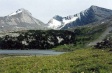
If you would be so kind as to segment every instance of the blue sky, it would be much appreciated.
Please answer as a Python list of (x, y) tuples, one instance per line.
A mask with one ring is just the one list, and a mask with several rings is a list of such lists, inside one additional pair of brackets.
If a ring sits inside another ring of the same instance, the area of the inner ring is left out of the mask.
[(33, 16), (38, 19), (44, 22), (45, 23), (47, 23), (53, 16), (58, 15), (62, 16), (73, 15), (88, 8), (92, 5), (94, 5), (110, 9), (112, 9), (112, 0), (0, 0), (0, 16), (5, 16), (11, 13), (16, 11), (17, 10), (21, 8), (23, 8), (27, 10), (32, 13)]

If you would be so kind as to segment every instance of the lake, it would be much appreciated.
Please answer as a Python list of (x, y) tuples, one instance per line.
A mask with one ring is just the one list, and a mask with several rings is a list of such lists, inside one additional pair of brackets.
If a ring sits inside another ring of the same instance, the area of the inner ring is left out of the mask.
[(57, 55), (65, 53), (66, 52), (59, 52), (52, 50), (0, 50), (0, 55), (6, 55), (4, 54), (8, 55), (6, 54), (11, 55)]

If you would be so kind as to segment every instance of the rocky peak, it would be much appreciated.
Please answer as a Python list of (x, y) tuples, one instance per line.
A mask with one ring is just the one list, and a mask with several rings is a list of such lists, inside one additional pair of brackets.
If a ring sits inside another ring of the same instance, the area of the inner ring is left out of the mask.
[(23, 8), (22, 8), (20, 9), (19, 9), (16, 11), (8, 15), (8, 16), (12, 16), (22, 13), (23, 14), (27, 14), (31, 16), (33, 15), (27, 10)]
[(108, 12), (112, 13), (112, 10), (101, 7), (93, 5), (88, 9), (91, 9), (96, 12)]
[(57, 20), (59, 21), (62, 21), (63, 17), (59, 16), (60, 15), (56, 15), (52, 18)]

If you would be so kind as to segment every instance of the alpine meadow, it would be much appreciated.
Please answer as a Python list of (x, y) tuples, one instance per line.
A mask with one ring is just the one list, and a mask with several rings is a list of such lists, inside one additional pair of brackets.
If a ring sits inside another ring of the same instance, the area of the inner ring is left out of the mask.
[[(69, 4), (68, 1), (63, 1), (65, 0), (59, 1), (60, 2), (54, 0), (54, 4), (53, 1), (44, 2), (43, 0), (41, 1), (38, 0), (33, 2), (34, 1), (28, 0), (26, 3), (26, 0), (23, 0), (23, 2), (17, 1), (19, 0), (15, 1), (14, 0), (15, 4), (10, 0), (9, 3), (0, 0), (3, 4), (3, 7), (1, 4), (0, 9), (4, 8), (5, 9), (4, 10), (0, 12), (3, 15), (3, 11), (7, 14), (7, 10), (11, 10), (17, 7), (24, 7), (17, 10), (7, 15), (1, 16), (0, 17), (0, 73), (112, 73), (112, 8), (110, 9), (100, 5), (101, 4), (97, 5), (99, 2), (94, 5), (89, 0), (88, 5), (90, 3), (91, 6), (86, 9), (82, 10), (83, 3), (82, 5), (77, 7), (76, 0), (71, 0)], [(49, 19), (47, 23), (46, 23), (40, 19), (37, 19), (35, 15), (36, 14), (41, 17), (39, 18), (44, 18), (46, 19), (50, 17), (55, 13), (55, 15), (50, 19)], [(75, 9), (76, 11), (80, 10), (82, 11), (78, 13), (74, 12), (74, 14), (68, 14), (72, 12), (74, 11), (66, 9)], [(9, 8), (5, 8), (4, 3), (6, 3)], [(71, 1), (72, 2), (74, 2), (74, 7), (72, 5)], [(89, 6), (84, 4), (85, 6), (83, 7)], [(69, 6), (72, 6), (72, 8), (69, 8)], [(42, 16), (41, 13), (45, 13)], [(104, 1), (102, 0), (102, 5)], [(33, 13), (34, 11), (34, 16), (31, 12)], [(62, 15), (60, 14), (62, 11)], [(62, 10), (57, 10), (60, 9)], [(63, 15), (66, 14), (65, 16)]]

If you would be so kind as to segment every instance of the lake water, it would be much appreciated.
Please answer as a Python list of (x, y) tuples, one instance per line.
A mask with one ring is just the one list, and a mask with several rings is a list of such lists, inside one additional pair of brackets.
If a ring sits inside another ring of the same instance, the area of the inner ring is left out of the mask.
[(57, 55), (65, 53), (66, 52), (57, 52), (53, 50), (0, 50), (0, 54), (4, 54), (15, 55)]

